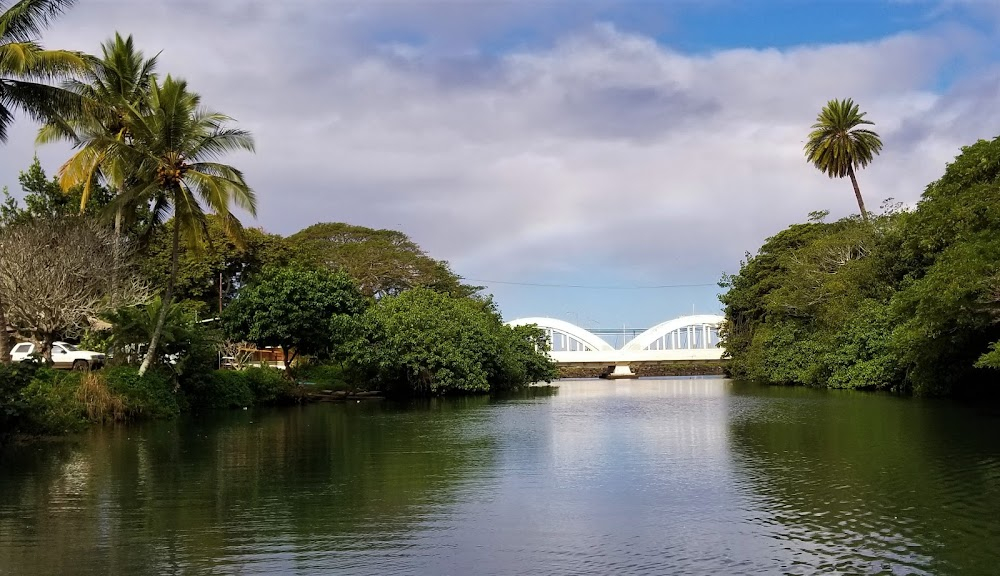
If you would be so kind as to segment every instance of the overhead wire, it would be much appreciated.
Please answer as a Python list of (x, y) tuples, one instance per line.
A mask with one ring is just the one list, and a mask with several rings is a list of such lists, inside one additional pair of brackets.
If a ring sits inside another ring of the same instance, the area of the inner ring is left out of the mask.
[(710, 283), (673, 284), (653, 285), (618, 286), (602, 285), (589, 285), (542, 283), (520, 282), (484, 279), (464, 278), (466, 282), (486, 284), (494, 284), (531, 287), (585, 289), (602, 290), (648, 290), (718, 286), (718, 282)]

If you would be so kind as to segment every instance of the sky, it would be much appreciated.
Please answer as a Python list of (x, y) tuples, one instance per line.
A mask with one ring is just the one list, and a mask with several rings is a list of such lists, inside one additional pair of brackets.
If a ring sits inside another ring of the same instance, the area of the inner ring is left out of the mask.
[[(701, 0), (506, 0), (81, 0), (42, 37), (44, 46), (95, 52), (115, 31), (131, 35), (148, 54), (160, 52), (160, 73), (184, 77), (209, 107), (231, 116), (256, 136), (257, 153), (227, 158), (245, 172), (258, 197), (257, 227), (287, 235), (321, 220), (401, 230), (463, 277), (493, 294), (505, 318), (551, 316), (589, 328), (645, 328), (680, 315), (720, 311), (718, 281), (769, 236), (821, 209), (838, 218), (858, 211), (850, 182), (828, 179), (805, 161), (801, 147), (818, 111), (830, 98), (854, 98), (885, 141), (882, 154), (858, 177), (868, 208), (877, 211), (885, 198), (912, 205), (964, 145), (1000, 134), (1000, 3), (956, 0)], [(37, 155), (51, 174), (69, 154), (65, 145), (33, 146), (35, 126), (22, 119), (0, 152), (0, 182), (18, 196), (17, 174)]]

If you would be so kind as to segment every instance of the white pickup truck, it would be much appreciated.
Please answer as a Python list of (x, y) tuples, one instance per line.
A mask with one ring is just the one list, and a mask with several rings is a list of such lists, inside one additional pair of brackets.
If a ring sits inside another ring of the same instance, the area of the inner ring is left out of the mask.
[[(85, 370), (96, 369), (104, 365), (106, 358), (104, 354), (91, 351), (81, 350), (71, 344), (63, 342), (54, 342), (52, 352), (53, 367), (77, 370)], [(35, 351), (33, 344), (25, 342), (15, 345), (10, 353), (12, 361), (19, 362), (33, 358)]]

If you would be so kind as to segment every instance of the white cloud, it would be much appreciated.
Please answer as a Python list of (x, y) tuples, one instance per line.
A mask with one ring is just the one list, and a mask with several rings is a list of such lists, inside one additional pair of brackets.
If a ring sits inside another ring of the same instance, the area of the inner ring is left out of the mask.
[[(997, 72), (941, 95), (929, 90), (942, 66), (970, 45), (971, 32), (949, 28), (890, 37), (876, 42), (773, 50), (731, 50), (692, 56), (607, 25), (590, 25), (562, 35), (549, 47), (498, 55), (389, 41), (377, 47), (366, 42), (392, 23), (428, 17), (412, 8), (393, 12), (393, 6), (312, 2), (149, 3), (123, 4), (112, 2), (83, 3), (47, 36), (46, 44), (92, 50), (115, 29), (132, 32), (149, 53), (163, 48), (162, 69), (187, 77), (209, 105), (233, 115), (258, 137), (258, 155), (239, 159), (259, 195), (261, 225), (288, 234), (317, 221), (340, 221), (402, 229), (466, 276), (520, 279), (618, 266), (627, 278), (714, 280), (723, 269), (732, 271), (745, 250), (754, 250), (764, 238), (815, 209), (830, 208), (836, 216), (857, 210), (848, 182), (828, 180), (805, 163), (800, 150), (809, 126), (826, 99), (851, 96), (867, 109), (887, 143), (883, 155), (860, 178), (871, 208), (888, 196), (911, 203), (962, 144), (998, 133)], [(0, 161), (2, 181), (14, 185), (13, 174), (31, 159), (31, 128), (22, 123)], [(62, 151), (43, 151), (53, 168)], [(479, 19), (469, 28), (480, 32), (489, 21)], [(200, 18), (181, 17), (193, 9)]]

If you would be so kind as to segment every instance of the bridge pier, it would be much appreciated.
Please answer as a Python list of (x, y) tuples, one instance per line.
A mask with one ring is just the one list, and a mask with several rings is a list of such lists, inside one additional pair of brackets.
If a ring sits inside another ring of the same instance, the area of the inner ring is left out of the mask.
[(632, 372), (629, 362), (616, 362), (612, 370), (608, 373), (602, 374), (602, 377), (608, 379), (631, 379), (638, 378), (638, 375)]

